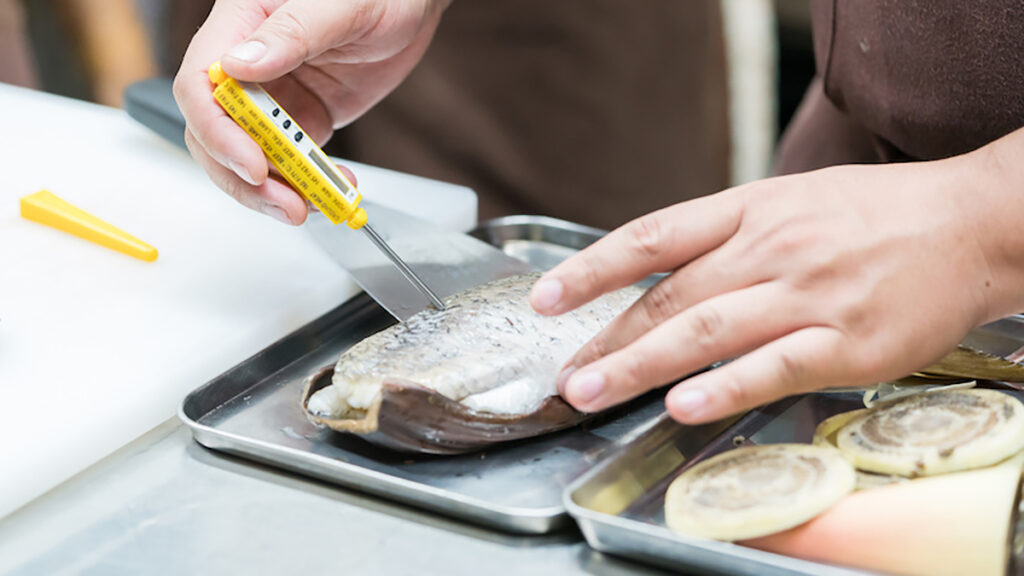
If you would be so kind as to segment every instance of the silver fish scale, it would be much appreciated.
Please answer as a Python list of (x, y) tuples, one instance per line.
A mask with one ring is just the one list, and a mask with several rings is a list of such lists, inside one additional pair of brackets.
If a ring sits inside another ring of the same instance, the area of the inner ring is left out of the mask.
[(573, 353), (642, 294), (640, 289), (630, 287), (604, 296), (572, 312), (556, 317), (545, 317), (534, 312), (528, 302), (529, 291), (541, 274), (531, 273), (502, 279), (447, 297), (445, 311), (428, 309), (357, 344), (340, 356), (332, 383), (347, 389), (371, 386), (378, 390), (385, 379), (401, 379), (416, 382), (456, 401), (514, 383), (529, 387), (542, 397), (554, 393), (557, 372)]

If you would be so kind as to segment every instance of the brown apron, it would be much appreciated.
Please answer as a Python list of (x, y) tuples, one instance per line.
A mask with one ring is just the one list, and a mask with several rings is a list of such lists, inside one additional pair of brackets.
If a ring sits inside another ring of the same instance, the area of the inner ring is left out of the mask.
[(610, 0), (468, 0), (451, 4), (423, 61), (394, 93), (350, 126), (337, 131), (327, 150), (343, 157), (470, 186), (479, 193), (481, 219), (512, 213), (543, 214), (608, 228), (675, 202), (717, 191), (727, 186), (729, 150), (724, 52), (718, 1)]
[(968, 2), (949, 0), (816, 0), (812, 3), (816, 60), (819, 77), (812, 86), (783, 139), (776, 168), (779, 173), (793, 173), (840, 163), (938, 159), (971, 151), (1024, 125), (1024, 2), (1008, 0), (979, 0)]

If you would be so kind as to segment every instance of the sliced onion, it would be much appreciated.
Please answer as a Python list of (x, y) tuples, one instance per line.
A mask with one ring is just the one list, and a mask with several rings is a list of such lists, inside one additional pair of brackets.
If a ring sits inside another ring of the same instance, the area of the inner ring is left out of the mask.
[(803, 444), (776, 444), (734, 449), (697, 464), (674, 480), (666, 494), (666, 522), (670, 529), (683, 534), (728, 541), (762, 536), (790, 528), (807, 521), (831, 506), (855, 487), (854, 468), (834, 449)]
[(934, 391), (899, 399), (862, 412), (841, 427), (835, 438), (835, 444), (847, 459), (858, 469), (876, 473), (915, 477), (984, 467), (1001, 461), (1024, 449), (1024, 404), (1012, 396), (995, 390), (971, 389)]

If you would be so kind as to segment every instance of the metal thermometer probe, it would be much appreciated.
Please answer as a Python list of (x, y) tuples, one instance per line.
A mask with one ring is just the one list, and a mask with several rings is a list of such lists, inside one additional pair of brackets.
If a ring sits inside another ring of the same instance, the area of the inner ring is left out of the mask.
[(374, 229), (368, 224), (364, 224), (362, 229), (376, 246), (392, 261), (406, 279), (422, 294), (426, 297), (437, 310), (445, 310), (444, 304), (433, 292), (398, 255)]
[(274, 99), (259, 84), (239, 82), (225, 73), (218, 62), (211, 65), (208, 71), (209, 77), (215, 86), (213, 95), (230, 117), (258, 143), (268, 158), (294, 190), (312, 203), (334, 224), (346, 223), (349, 228), (364, 231), (372, 242), (391, 260), (405, 278), (438, 310), (444, 310), (444, 303), (415, 273), (367, 222), (367, 215), (359, 205), (362, 199), (361, 194), (342, 172), (337, 168)]

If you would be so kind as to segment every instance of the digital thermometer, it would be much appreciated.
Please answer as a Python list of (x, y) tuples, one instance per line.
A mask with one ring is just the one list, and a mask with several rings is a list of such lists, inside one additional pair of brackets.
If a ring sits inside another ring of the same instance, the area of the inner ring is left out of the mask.
[(364, 231), (375, 245), (384, 252), (406, 278), (439, 310), (445, 309), (443, 303), (374, 230), (367, 223), (367, 216), (363, 208), (359, 207), (362, 197), (358, 190), (279, 104), (259, 84), (239, 82), (225, 73), (218, 62), (211, 65), (208, 71), (209, 77), (215, 86), (213, 95), (230, 117), (252, 137), (262, 149), (267, 157), (293, 189), (315, 206), (334, 224), (346, 223), (349, 228)]

